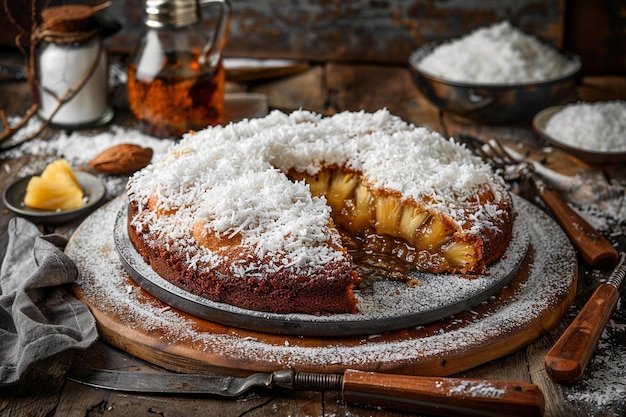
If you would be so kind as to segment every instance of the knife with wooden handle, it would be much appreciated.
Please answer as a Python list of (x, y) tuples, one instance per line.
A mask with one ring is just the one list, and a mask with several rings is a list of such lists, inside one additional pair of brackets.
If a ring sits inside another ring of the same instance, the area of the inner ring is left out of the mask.
[(458, 378), (412, 376), (348, 370), (341, 374), (331, 374), (300, 372), (289, 369), (281, 370), (271, 373), (256, 373), (244, 378), (214, 375), (132, 372), (80, 368), (72, 368), (66, 377), (72, 381), (99, 388), (146, 394), (165, 395), (215, 395), (236, 397), (253, 388), (279, 388), (291, 390), (340, 390), (345, 402), (372, 405), (401, 410), (447, 416), (542, 416), (545, 408), (543, 393), (532, 383)]
[(561, 336), (546, 356), (544, 364), (547, 373), (553, 381), (564, 384), (576, 382), (582, 378), (585, 370), (591, 359), (604, 329), (613, 314), (619, 298), (619, 289), (626, 273), (625, 252), (620, 252), (619, 261), (606, 283), (600, 284), (576, 317)]

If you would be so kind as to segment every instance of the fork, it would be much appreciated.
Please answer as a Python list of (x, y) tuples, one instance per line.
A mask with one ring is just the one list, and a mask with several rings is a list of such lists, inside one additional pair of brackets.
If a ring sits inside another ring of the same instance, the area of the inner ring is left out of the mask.
[(512, 179), (516, 176), (529, 182), (534, 188), (541, 199), (549, 208), (585, 262), (590, 266), (596, 268), (611, 267), (617, 262), (618, 254), (614, 246), (599, 232), (570, 207), (560, 194), (549, 187), (543, 177), (536, 172), (534, 163), (526, 159), (517, 160), (511, 154), (501, 143), (494, 139), (486, 141), (469, 134), (459, 134), (459, 141), (464, 144), (477, 155), (497, 169), (501, 169), (506, 179)]
[[(492, 146), (502, 148), (502, 152), (508, 154), (509, 158), (516, 163), (526, 162), (532, 166), (537, 174), (541, 176), (546, 183), (553, 189), (561, 194), (570, 202), (579, 205), (583, 203), (588, 204), (600, 204), (606, 201), (616, 199), (622, 198), (626, 196), (626, 187), (618, 184), (612, 184), (600, 183), (596, 181), (584, 181), (580, 178), (566, 175), (553, 171), (537, 161), (527, 159), (525, 155), (492, 139)], [(515, 165), (511, 165), (504, 174), (509, 176), (513, 180), (520, 176), (515, 173)], [(483, 142), (482, 151), (489, 154), (489, 144)]]

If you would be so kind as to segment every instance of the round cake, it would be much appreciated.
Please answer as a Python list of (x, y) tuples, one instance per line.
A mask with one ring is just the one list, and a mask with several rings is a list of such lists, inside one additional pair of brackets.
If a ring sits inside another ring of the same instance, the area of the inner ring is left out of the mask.
[(328, 117), (302, 110), (290, 114), (274, 111), (264, 118), (247, 120), (187, 134), (169, 152), (132, 176), (128, 184), (128, 230), (131, 242), (156, 273), (184, 290), (210, 300), (248, 309), (278, 313), (354, 313), (358, 308), (353, 289), (360, 280), (354, 268), (350, 249), (357, 245), (359, 251), (395, 257), (417, 269), (433, 273), (450, 272), (464, 275), (458, 279), (469, 279), (503, 254), (511, 237), (513, 220), (512, 201), (502, 178), (466, 148), (426, 128), (414, 126), (382, 109), (376, 113), (344, 112)]

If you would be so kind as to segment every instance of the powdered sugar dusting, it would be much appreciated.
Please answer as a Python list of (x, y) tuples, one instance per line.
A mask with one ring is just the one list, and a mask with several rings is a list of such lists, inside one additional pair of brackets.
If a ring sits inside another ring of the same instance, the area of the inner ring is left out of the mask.
[(499, 388), (490, 383), (484, 381), (464, 380), (460, 380), (458, 384), (450, 388), (449, 393), (452, 394), (461, 394), (473, 397), (479, 397), (500, 398), (506, 393), (506, 389)]
[[(587, 405), (591, 410), (604, 409), (611, 406), (616, 410), (623, 410), (626, 405), (626, 377), (625, 373), (626, 365), (626, 343), (610, 343), (609, 340), (617, 340), (626, 341), (626, 325), (622, 316), (621, 322), (615, 319), (610, 320), (601, 337), (598, 345), (582, 381), (576, 385), (569, 387), (564, 387), (564, 394), (568, 400), (580, 402)], [(616, 312), (623, 311), (623, 301), (620, 300), (616, 308)]]
[[(403, 332), (382, 337), (363, 337), (359, 339), (321, 339), (316, 343), (308, 339), (293, 336), (268, 338), (253, 332), (232, 330), (221, 333), (208, 332), (196, 320), (173, 309), (164, 309), (164, 305), (139, 290), (123, 270), (114, 247), (112, 231), (116, 215), (124, 202), (118, 199), (91, 215), (74, 234), (65, 251), (76, 263), (80, 272), (78, 284), (84, 293), (85, 299), (105, 314), (119, 320), (129, 329), (144, 337), (158, 338), (162, 348), (172, 352), (182, 345), (191, 345), (195, 352), (213, 365), (228, 365), (234, 361), (249, 370), (267, 370), (290, 366), (299, 369), (322, 367), (329, 372), (350, 367), (358, 369), (391, 369), (436, 360), (442, 356), (461, 352), (489, 342), (492, 338), (519, 332), (552, 306), (561, 302), (571, 289), (576, 266), (574, 251), (560, 228), (541, 212), (528, 203), (523, 212), (532, 217), (531, 248), (528, 277), (510, 299), (489, 302), (489, 308), (461, 320), (444, 321), (438, 331), (428, 328), (409, 330), (410, 338)], [(128, 285), (135, 286), (129, 293), (126, 289)]]

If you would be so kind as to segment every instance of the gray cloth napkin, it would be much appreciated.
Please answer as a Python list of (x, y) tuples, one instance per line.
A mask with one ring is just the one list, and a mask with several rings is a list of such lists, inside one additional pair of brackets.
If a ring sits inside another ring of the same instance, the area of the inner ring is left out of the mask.
[(94, 319), (86, 305), (67, 292), (63, 285), (75, 281), (78, 275), (76, 265), (62, 251), (66, 243), (66, 238), (54, 234), (42, 236), (35, 225), (23, 218), (14, 218), (9, 221), (7, 232), (8, 242), (5, 253), (0, 253), (2, 260), (0, 268), (0, 385), (15, 383), (32, 363), (71, 348), (86, 348), (98, 337)]

